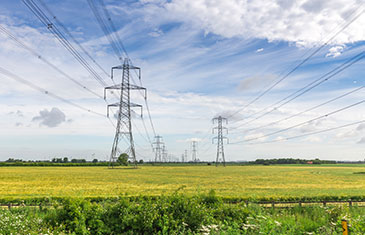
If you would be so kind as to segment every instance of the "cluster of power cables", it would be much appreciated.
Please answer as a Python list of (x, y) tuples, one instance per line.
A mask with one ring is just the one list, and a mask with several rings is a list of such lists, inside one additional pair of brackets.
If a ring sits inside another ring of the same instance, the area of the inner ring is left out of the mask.
[[(286, 117), (273, 121), (263, 125), (247, 128), (248, 125), (273, 113), (289, 103), (304, 95), (322, 84), (330, 80), (340, 73), (361, 60), (365, 58), (365, 50), (363, 49), (358, 53), (337, 66), (328, 72), (310, 82), (304, 86), (281, 99), (266, 107), (241, 118), (239, 114), (258, 101), (285, 80), (289, 78), (293, 73), (306, 63), (323, 49), (332, 44), (335, 38), (339, 35), (354, 22), (364, 13), (364, 8), (362, 4), (361, 7), (356, 7), (345, 19), (343, 24), (336, 27), (332, 32), (328, 39), (324, 39), (322, 44), (303, 55), (303, 59), (292, 68), (281, 76), (274, 82), (246, 104), (226, 117), (233, 124), (238, 123), (233, 127), (229, 128), (229, 134), (237, 134), (241, 136), (259, 130), (270, 127), (319, 108), (355, 93), (362, 91), (365, 86), (360, 86), (314, 106)], [(352, 126), (358, 125), (365, 122), (365, 120), (361, 120), (354, 122), (342, 125), (321, 130), (285, 138), (281, 137), (274, 139), (266, 140), (266, 138), (320, 120), (363, 104), (365, 100), (361, 100), (351, 104), (337, 109), (306, 121), (265, 134), (260, 133), (260, 135), (250, 138), (249, 135), (242, 140), (229, 143), (231, 144), (256, 144), (269, 143), (294, 139), (298, 138), (322, 133)], [(206, 141), (203, 146), (206, 146), (210, 143), (211, 127), (205, 134), (201, 141)], [(211, 145), (203, 151), (205, 153), (211, 149)]]
[[(104, 88), (108, 85), (108, 81), (115, 81), (106, 79), (111, 77), (110, 75), (71, 33), (64, 24), (60, 21), (43, 0), (21, 0), (39, 20), (52, 34), (59, 42), (91, 76), (100, 86)], [(93, 0), (88, 0), (90, 7), (109, 42), (119, 62), (124, 60), (125, 58), (132, 62), (125, 48), (114, 24), (102, 0), (98, 0), (98, 7)], [(104, 97), (89, 88), (77, 79), (73, 77), (46, 58), (39, 52), (29, 46), (24, 42), (13, 34), (7, 29), (0, 25), (0, 33), (4, 34), (18, 46), (24, 49), (45, 63), (64, 77), (72, 82), (81, 89), (88, 92), (99, 99), (108, 104)], [(0, 67), (0, 73), (11, 79), (24, 84), (44, 94), (52, 97), (62, 102), (66, 103), (89, 113), (108, 118), (111, 124), (115, 127), (113, 120), (101, 113), (85, 107), (69, 99), (60, 96), (40, 86), (9, 71), (4, 68)], [(151, 138), (148, 132), (147, 126), (142, 116), (142, 120), (146, 137), (142, 134), (134, 123), (135, 128), (140, 135), (152, 146)], [(155, 135), (155, 129), (153, 124), (147, 99), (147, 97), (142, 94), (145, 102), (150, 123), (153, 134)], [(139, 82), (142, 87), (142, 80), (138, 77)], [(102, 9), (103, 15), (100, 14), (100, 8)], [(101, 73), (94, 69), (94, 65)], [(132, 81), (135, 83), (133, 76)], [(116, 98), (118, 96), (114, 94)]]

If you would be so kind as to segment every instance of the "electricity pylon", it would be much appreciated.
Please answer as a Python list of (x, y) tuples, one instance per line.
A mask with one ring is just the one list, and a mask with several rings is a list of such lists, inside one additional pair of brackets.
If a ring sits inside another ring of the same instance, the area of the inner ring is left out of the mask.
[(216, 166), (218, 166), (218, 163), (221, 161), (225, 167), (225, 159), (224, 152), (223, 139), (226, 139), (228, 144), (228, 138), (224, 136), (223, 135), (223, 129), (225, 129), (228, 135), (228, 130), (225, 126), (224, 128), (222, 122), (225, 121), (227, 125), (228, 124), (228, 120), (225, 118), (221, 116), (211, 119), (214, 125), (217, 121), (217, 127), (214, 127), (212, 131), (214, 135), (214, 130), (217, 129), (217, 137), (215, 137), (212, 139), (212, 143), (214, 144), (214, 140), (217, 139), (217, 149)]
[(107, 115), (109, 118), (109, 107), (118, 107), (116, 131), (109, 162), (109, 167), (113, 168), (115, 162), (118, 158), (121, 153), (119, 147), (119, 143), (121, 138), (125, 138), (128, 146), (125, 152), (128, 154), (129, 158), (133, 163), (136, 168), (137, 164), (135, 149), (132, 131), (131, 114), (131, 107), (137, 107), (141, 108), (141, 117), (142, 115), (142, 106), (138, 104), (132, 103), (130, 100), (130, 90), (144, 90), (145, 92), (144, 94), (146, 98), (146, 89), (142, 87), (135, 85), (130, 84), (130, 70), (138, 70), (139, 80), (141, 77), (140, 68), (129, 65), (129, 59), (125, 59), (122, 66), (118, 66), (112, 67), (111, 72), (111, 77), (114, 82), (113, 74), (115, 70), (122, 70), (122, 80), (120, 84), (112, 85), (114, 86), (105, 87), (104, 92), (104, 99), (106, 99), (106, 90), (120, 90), (120, 95), (119, 102), (113, 104), (107, 105)]
[(197, 141), (193, 141), (191, 142), (192, 154), (192, 160), (193, 162), (197, 162)]
[(155, 162), (162, 162), (162, 146), (164, 146), (164, 143), (162, 141), (162, 136), (157, 135), (156, 137), (155, 135), (155, 142), (152, 144), (156, 146), (154, 148), (155, 154)]
[(162, 148), (162, 158), (164, 162), (168, 162), (168, 153), (165, 145), (163, 145)]

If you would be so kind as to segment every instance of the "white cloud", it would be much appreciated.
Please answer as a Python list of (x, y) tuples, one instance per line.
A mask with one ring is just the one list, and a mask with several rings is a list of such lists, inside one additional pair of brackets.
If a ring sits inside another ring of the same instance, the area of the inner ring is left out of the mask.
[(320, 121), (314, 121), (312, 122), (311, 122), (300, 127), (300, 132), (304, 133), (316, 131), (319, 125), (320, 125)]
[(356, 143), (361, 144), (365, 144), (365, 137), (363, 137)]
[(344, 132), (340, 132), (337, 134), (336, 135), (337, 138), (341, 139), (350, 138), (348, 137), (353, 137), (357, 136), (358, 133), (356, 131), (352, 130), (350, 131)]
[(239, 83), (238, 88), (240, 91), (244, 91), (248, 90), (252, 91), (252, 89), (256, 90), (259, 88), (261, 89), (270, 83), (275, 79), (278, 77), (270, 74), (266, 74), (268, 75), (257, 75), (245, 78)]
[(255, 51), (258, 53), (264, 51), (264, 49), (262, 48), (260, 48)]
[[(180, 9), (170, 10), (168, 4), (181, 4), (176, 1), (146, 0), (141, 4), (120, 3), (121, 7), (113, 9), (113, 13), (119, 11), (120, 15), (133, 20), (124, 24), (119, 33), (136, 65), (142, 67), (143, 81), (148, 90), (148, 99), (156, 131), (161, 134), (172, 152), (182, 152), (187, 144), (175, 144), (177, 139), (201, 138), (203, 142), (211, 145), (214, 153), (215, 149), (210, 140), (212, 123), (211, 118), (218, 114), (229, 115), (241, 108), (254, 97), (256, 91), (262, 84), (257, 81), (268, 73), (277, 74), (297, 60), (304, 50), (293, 47), (278, 47), (274, 44), (263, 45), (262, 40), (245, 40), (249, 38), (263, 38), (271, 40), (284, 40), (298, 44), (310, 45), (309, 41), (317, 42), (319, 37), (312, 31), (319, 25), (315, 15), (321, 14), (328, 3), (301, 1), (242, 2), (242, 8), (256, 11), (258, 18), (264, 9), (252, 9), (254, 5), (261, 6), (267, 3), (269, 12), (271, 4), (279, 4), (283, 12), (283, 17), (276, 12), (275, 7), (261, 20), (270, 22), (265, 23), (256, 19), (250, 20), (250, 13), (246, 15), (238, 14), (237, 25), (229, 19), (235, 16), (228, 13), (222, 17), (223, 23), (216, 24), (222, 11), (230, 13), (231, 9), (228, 4), (237, 2), (230, 0), (207, 3), (199, 0), (188, 3), (209, 5), (209, 9), (193, 16), (188, 12), (184, 15), (173, 14)], [(0, 130), (15, 137), (50, 135), (87, 135), (99, 138), (109, 137), (110, 141), (103, 147), (98, 146), (108, 152), (115, 130), (106, 119), (81, 112), (77, 108), (68, 106), (13, 82), (5, 79), (0, 91), (9, 102), (2, 102), (0, 109), (5, 114), (14, 111), (13, 115), (3, 115)], [(8, 39), (0, 40), (1, 47), (0, 61), (3, 66), (56, 94), (69, 99), (76, 103), (101, 113), (105, 113), (105, 103), (84, 92), (36, 59), (15, 46)], [(6, 25), (11, 31), (73, 77), (101, 95), (102, 89), (52, 36), (43, 28), (22, 27), (15, 18), (14, 23)], [(288, 141), (280, 143), (275, 151), (270, 147), (261, 145), (244, 155), (241, 154), (247, 145), (239, 149), (229, 144), (225, 150), (232, 152), (228, 160), (254, 158), (260, 150), (265, 156), (284, 154), (319, 152), (310, 143), (300, 140), (302, 148), (282, 148), (293, 143)], [(310, 75), (317, 74), (311, 72), (294, 74), (288, 83), (283, 83), (271, 94), (230, 119), (227, 127), (238, 125), (234, 120), (239, 120), (265, 107), (283, 96), (282, 90), (295, 89), (303, 84)], [(308, 99), (286, 106), (285, 112), (275, 112), (244, 127), (251, 128), (263, 125), (313, 105), (335, 94), (325, 92), (311, 94)], [(116, 64), (114, 58), (107, 49), (108, 43), (105, 37), (96, 38), (97, 24), (91, 36), (85, 30), (85, 38), (90, 40), (82, 43), (105, 69)], [(50, 109), (57, 107), (74, 120), (72, 123), (61, 123), (62, 128), (41, 128), (34, 122), (29, 125), (24, 118), (38, 116), (37, 110)], [(315, 111), (270, 129), (264, 130), (262, 135), (316, 117), (323, 111)], [(340, 151), (333, 150), (332, 146), (323, 144), (321, 157), (335, 154), (339, 159), (350, 150), (355, 154), (355, 148), (346, 146)], [(338, 121), (355, 121), (359, 119), (360, 111), (339, 115)], [(244, 78), (250, 78), (259, 77), (243, 85), (249, 87), (243, 92), (237, 91), (238, 84)], [(296, 19), (291, 23), (287, 15), (291, 12), (293, 19), (298, 18), (295, 12), (298, 7), (307, 13), (297, 13), (303, 15), (303, 23)], [(210, 40), (208, 44), (204, 42), (202, 31), (232, 38), (226, 39), (209, 34), (206, 39)], [(245, 134), (241, 131), (235, 135), (230, 132), (227, 136), (233, 139), (242, 140)], [(136, 129), (134, 129), (136, 144), (146, 144)], [(163, 25), (173, 23), (170, 19), (186, 23), (165, 27)], [(324, 21), (322, 36), (328, 32), (329, 24)], [(135, 118), (135, 123), (143, 133), (142, 121)], [(254, 31), (267, 24), (270, 28), (263, 32)], [(17, 109), (22, 110), (24, 117), (14, 116)], [(26, 107), (11, 107), (6, 104), (22, 104)], [(241, 27), (241, 22), (249, 25), (234, 31), (236, 26)], [(144, 100), (136, 100), (133, 96), (133, 102), (143, 104)], [(285, 133), (281, 138), (286, 138), (295, 133)], [(308, 20), (308, 14), (313, 14), (314, 21)], [(38, 150), (42, 151), (43, 142), (39, 142)], [(302, 32), (297, 31), (301, 27), (308, 27)], [(332, 23), (333, 11), (328, 18)], [(263, 53), (254, 53), (257, 48), (261, 52), (265, 48)], [(287, 27), (288, 36), (285, 31), (280, 26)], [(206, 17), (202, 24), (199, 17)], [(82, 28), (84, 22), (77, 20)], [(17, 122), (24, 124), (15, 128)], [(336, 145), (344, 142), (337, 140)], [(357, 33), (363, 32), (361, 27)], [(321, 56), (320, 60), (327, 60)], [(358, 145), (356, 150), (362, 148)], [(97, 126), (101, 128), (89, 128)]]
[(59, 109), (55, 107), (50, 111), (49, 111), (46, 109), (43, 110), (39, 112), (39, 116), (37, 116), (33, 117), (32, 121), (40, 121), (40, 125), (43, 125), (49, 127), (56, 127), (61, 124), (61, 123), (66, 122), (66, 117), (64, 113)]
[(358, 131), (360, 131), (365, 130), (365, 124), (363, 124), (365, 123), (361, 124), (355, 129)]
[(365, 130), (365, 124), (361, 124), (359, 125), (354, 129), (347, 131), (340, 132), (337, 134), (336, 135), (337, 138), (342, 139), (348, 138), (355, 137), (361, 134), (362, 131)]
[(244, 140), (249, 140), (253, 139), (258, 138), (257, 141), (263, 141), (268, 138), (262, 136), (264, 136), (264, 133), (259, 132), (261, 133), (256, 133), (245, 135)]
[(339, 46), (334, 46), (330, 48), (328, 54), (327, 52), (326, 57), (332, 57), (334, 58), (340, 56), (344, 50), (345, 46), (343, 45), (337, 45)]
[(308, 137), (304, 140), (314, 143), (318, 143), (322, 141), (322, 139), (320, 137), (316, 136), (310, 136)]
[[(196, 27), (201, 28), (205, 31), (209, 32), (229, 38), (237, 36), (247, 38), (259, 38), (266, 39), (270, 41), (282, 40), (295, 43), (301, 46), (312, 46), (319, 43), (337, 30), (361, 10), (361, 1), (351, 0), (338, 0), (334, 3), (333, 1), (311, 0), (286, 1), (282, 0), (269, 1), (219, 0), (210, 1), (206, 0), (174, 0), (164, 4), (170, 17), (175, 20), (189, 23)], [(365, 39), (365, 30), (363, 26), (365, 23), (365, 16), (362, 15), (342, 33), (336, 37), (332, 44), (337, 44), (350, 43), (363, 40)]]
[(159, 29), (155, 29), (155, 30), (147, 34), (150, 36), (153, 37), (159, 37), (163, 35), (163, 31)]
[(12, 115), (16, 115), (18, 117), (24, 117), (23, 112), (19, 110), (15, 111), (17, 112), (12, 111), (14, 112), (10, 112), (7, 114)]
[(203, 140), (200, 138), (189, 138), (184, 141), (186, 142), (192, 142), (193, 141), (200, 142)]

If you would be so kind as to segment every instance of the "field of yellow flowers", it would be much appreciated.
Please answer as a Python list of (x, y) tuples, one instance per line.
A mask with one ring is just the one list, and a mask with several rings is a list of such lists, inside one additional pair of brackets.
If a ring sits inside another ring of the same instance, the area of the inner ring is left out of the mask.
[(0, 199), (17, 198), (58, 197), (112, 197), (124, 195), (137, 196), (169, 195), (177, 191), (189, 195), (208, 192), (213, 189), (217, 196), (228, 198), (251, 198), (255, 199), (268, 198), (311, 197), (332, 196), (361, 196), (365, 195), (365, 169), (364, 165), (320, 165), (316, 166), (298, 165), (252, 166), (233, 166), (221, 167), (197, 165), (198, 166), (141, 166), (137, 169), (127, 167), (123, 168), (109, 169), (105, 167), (0, 167)]

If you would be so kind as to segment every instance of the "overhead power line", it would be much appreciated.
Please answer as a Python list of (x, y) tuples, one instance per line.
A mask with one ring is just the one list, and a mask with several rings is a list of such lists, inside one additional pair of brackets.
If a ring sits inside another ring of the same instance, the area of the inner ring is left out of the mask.
[(105, 81), (103, 79), (90, 65), (74, 47), (68, 40), (62, 32), (58, 29), (57, 25), (53, 23), (50, 19), (36, 3), (32, 0), (22, 0), (22, 1), (32, 12), (47, 28), (72, 55), (90, 74), (95, 80), (99, 82), (100, 85), (104, 87), (107, 85)]
[[(110, 29), (104, 19), (101, 15), (94, 1), (95, 0), (87, 0), (88, 3), (97, 21), (108, 40), (116, 56), (119, 61), (123, 61), (123, 48), (120, 47), (120, 43), (119, 45), (116, 41), (118, 40), (119, 36), (116, 39), (114, 38), (117, 33), (116, 31), (113, 35), (113, 33), (112, 29)], [(111, 18), (109, 16), (109, 22), (111, 22)]]
[(360, 10), (362, 10), (360, 12), (342, 27), (341, 27), (339, 31), (338, 31), (324, 43), (314, 51), (311, 54), (301, 61), (292, 69), (277, 81), (274, 83), (269, 87), (258, 95), (257, 97), (252, 100), (242, 108), (238, 110), (232, 114), (227, 117), (228, 118), (229, 118), (244, 110), (249, 106), (256, 102), (257, 101), (262, 97), (269, 92), (280, 83), (286, 79), (300, 67), (304, 64), (309, 60), (322, 49), (326, 46), (336, 37), (344, 30), (362, 15), (364, 11), (361, 6)]
[[(117, 32), (117, 30), (108, 11), (103, 0), (99, 0), (99, 1), (102, 6), (102, 8), (112, 30), (115, 34), (116, 39), (120, 48), (121, 48), (124, 53), (126, 57), (130, 59), (130, 58), (126, 49), (122, 41)], [(133, 67), (133, 64), (132, 65)]]
[[(12, 40), (20, 47), (28, 51), (39, 59), (41, 60), (49, 66), (61, 74), (66, 78), (73, 82), (81, 88), (84, 89), (97, 97), (101, 99), (108, 104), (104, 98), (97, 93), (93, 91), (75, 79), (73, 78), (65, 72), (45, 58), (35, 50), (28, 46), (18, 38), (11, 33), (4, 27), (0, 25), (0, 32), (4, 33), (6, 35)], [(36, 86), (23, 79), (13, 74), (7, 73), (8, 77), (15, 79), (16, 79), (16, 81), (24, 83), (24, 81), (26, 81), (26, 85), (27, 85), (43, 93), (51, 96), (62, 101), (88, 112), (95, 113), (95, 115), (97, 113), (93, 111), (83, 107), (56, 95), (55, 95), (44, 89)], [(115, 127), (115, 125), (109, 117), (107, 117), (111, 124), (111, 125)], [(97, 114), (106, 117), (105, 115), (98, 113)], [(10, 71), (5, 71), (8, 72)]]
[(314, 106), (310, 108), (300, 112), (294, 114), (289, 116), (290, 117), (283, 118), (265, 125), (260, 126), (255, 128), (252, 128), (244, 131), (248, 132), (261, 129), (267, 127), (274, 125), (279, 123), (293, 118), (299, 116), (303, 114), (311, 111), (323, 106), (340, 99), (354, 93), (359, 91), (365, 88), (365, 86), (362, 86), (347, 92), (320, 104)]
[(38, 53), (33, 49), (28, 46), (23, 42), (12, 34), (7, 29), (0, 25), (0, 32), (4, 33), (6, 35), (12, 40), (20, 47), (28, 51), (39, 59), (58, 72), (81, 88), (87, 91), (97, 97), (104, 100), (102, 96), (95, 92), (90, 89), (66, 73), (57, 66), (55, 65)]
[(64, 25), (56, 16), (50, 9), (47, 5), (43, 0), (39, 0), (44, 9), (48, 12), (48, 14), (52, 16), (52, 17), (55, 21), (63, 30), (72, 40), (83, 52), (104, 74), (108, 77), (110, 77), (110, 73), (109, 75), (105, 70), (90, 54), (76, 39)]
[(280, 139), (266, 141), (253, 143), (246, 143), (249, 145), (263, 144), (270, 143), (286, 141), (293, 139), (305, 137), (309, 136), (323, 133), (331, 131), (348, 127), (360, 124), (365, 123), (365, 120), (361, 120), (361, 121), (354, 122), (352, 123), (339, 126), (322, 130), (308, 133), (294, 136)]
[(9, 78), (10, 78), (18, 82), (22, 83), (35, 90), (39, 91), (39, 92), (54, 98), (58, 100), (73, 106), (77, 108), (87, 112), (90, 113), (104, 117), (107, 117), (103, 114), (84, 107), (69, 100), (55, 94), (51, 92), (46, 90), (43, 88), (38, 86), (31, 82), (20, 77), (1, 67), (0, 68), (0, 73), (4, 75)]
[(361, 101), (355, 103), (342, 108), (336, 110), (326, 114), (312, 119), (286, 128), (267, 134), (257, 137), (248, 139), (241, 141), (235, 142), (235, 144), (245, 142), (249, 142), (255, 140), (262, 139), (262, 138), (270, 136), (287, 131), (294, 128), (301, 126), (305, 124), (308, 124), (314, 121), (331, 116), (335, 114), (351, 108), (359, 105), (364, 103), (365, 101), (365, 100), (361, 100)]
[[(118, 60), (123, 61), (123, 52), (125, 57), (129, 59), (131, 66), (134, 66), (132, 61), (128, 54), (128, 53), (118, 33), (114, 23), (105, 5), (103, 0), (87, 0), (90, 7), (97, 21), (103, 32), (110, 44)], [(141, 92), (141, 94), (144, 99), (150, 124), (153, 132), (153, 136), (156, 136), (155, 128), (153, 123), (149, 106), (146, 95), (145, 97)], [(101, 6), (103, 10), (104, 15), (102, 15), (98, 8), (96, 2), (98, 1)], [(138, 74), (137, 76), (141, 87), (143, 87), (141, 78)], [(145, 126), (144, 119), (142, 116), (142, 121)], [(133, 82), (136, 83), (133, 77), (131, 77)], [(149, 135), (147, 131), (147, 135)]]
[[(365, 57), (365, 51), (363, 51), (352, 57), (340, 65), (310, 83), (282, 99), (275, 103), (263, 109), (248, 116), (247, 118), (250, 118), (262, 112), (271, 108), (272, 109), (268, 111), (251, 120), (241, 124), (235, 127), (231, 128), (231, 130), (236, 129), (244, 125), (246, 125), (267, 115), (287, 104), (297, 98), (303, 95), (318, 86), (327, 81), (344, 70), (351, 66)], [(275, 107), (274, 106), (278, 104), (281, 104)]]

